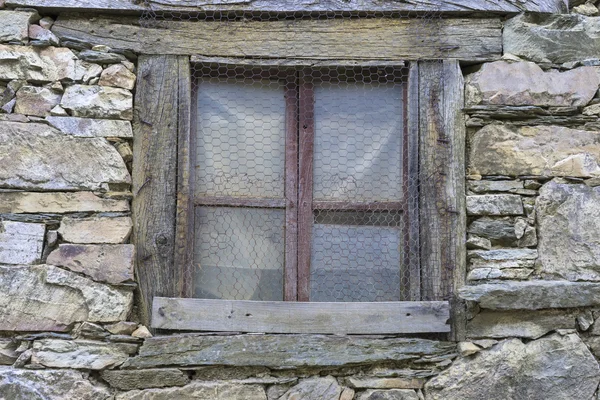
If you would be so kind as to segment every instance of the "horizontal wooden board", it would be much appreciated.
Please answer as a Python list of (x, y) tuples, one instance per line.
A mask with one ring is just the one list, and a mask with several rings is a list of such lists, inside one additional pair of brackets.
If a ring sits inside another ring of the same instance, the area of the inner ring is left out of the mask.
[(388, 66), (396, 68), (401, 68), (405, 67), (407, 63), (402, 60), (394, 60), (390, 61), (382, 60), (338, 60), (334, 59), (330, 60), (312, 60), (288, 58), (280, 59), (270, 59), (213, 57), (209, 57), (197, 55), (193, 55), (190, 59), (191, 63), (195, 64), (199, 63), (206, 64), (212, 64), (257, 67), (263, 68), (268, 67), (275, 67), (279, 68), (288, 67), (292, 68), (303, 67), (315, 68), (326, 67), (377, 67)]
[(441, 301), (421, 302), (383, 302), (363, 303), (355, 302), (341, 303), (252, 301), (154, 297), (152, 324), (153, 328), (176, 330), (258, 332), (271, 333), (304, 333), (351, 334), (420, 333), (449, 332), (449, 303)]
[(161, 54), (202, 55), (208, 57), (236, 57), (278, 59), (288, 58), (324, 60), (338, 59), (351, 60), (406, 60), (440, 58), (452, 58), (468, 60), (488, 60), (500, 58), (502, 53), (502, 24), (499, 18), (475, 19), (458, 18), (429, 20), (425, 19), (395, 19), (389, 18), (265, 21), (243, 20), (224, 23), (216, 22), (161, 22), (148, 27), (140, 27), (138, 18), (126, 17), (112, 17), (92, 18), (71, 15), (59, 17), (51, 30), (62, 39), (107, 45), (115, 49), (130, 50), (144, 54)]
[(477, 12), (516, 13), (524, 11), (548, 13), (556, 13), (567, 12), (566, 0), (535, 0), (531, 1), (515, 0), (414, 0), (410, 1), (352, 0), (322, 0), (318, 1), (310, 0), (147, 0), (148, 7), (138, 0), (8, 0), (6, 5), (17, 7), (34, 7), (44, 9), (67, 9), (83, 11), (130, 12), (140, 13), (149, 8), (155, 11), (170, 12), (174, 11), (187, 13), (192, 12), (214, 11), (273, 12), (329, 12), (342, 11), (431, 12), (468, 13)]

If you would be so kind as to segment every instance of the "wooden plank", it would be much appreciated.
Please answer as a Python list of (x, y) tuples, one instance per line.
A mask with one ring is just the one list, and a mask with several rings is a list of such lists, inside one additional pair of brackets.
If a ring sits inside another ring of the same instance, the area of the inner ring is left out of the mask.
[(481, 19), (430, 19), (377, 18), (310, 20), (303, 19), (266, 21), (246, 20), (229, 21), (225, 23), (206, 21), (195, 22), (163, 21), (149, 27), (139, 27), (139, 19), (128, 17), (101, 17), (67, 16), (59, 17), (51, 30), (62, 39), (107, 45), (115, 49), (130, 50), (144, 54), (168, 54), (189, 55), (200, 54), (209, 57), (286, 58), (326, 60), (330, 59), (393, 60), (428, 59), (446, 57), (469, 60), (498, 60), (502, 54), (502, 24), (499, 18)]
[(280, 59), (255, 59), (227, 57), (209, 57), (197, 55), (191, 55), (191, 63), (213, 64), (237, 66), (264, 67), (272, 67), (283, 68), (288, 67), (292, 68), (303, 67), (313, 68), (328, 67), (378, 67), (387, 66), (399, 68), (405, 67), (406, 63), (402, 60), (376, 60), (372, 61), (368, 60), (322, 60), (312, 59), (312, 60), (288, 58)]
[(286, 208), (286, 199), (270, 198), (253, 198), (231, 197), (227, 196), (221, 197), (210, 197), (196, 196), (193, 203), (197, 206), (224, 206), (241, 207), (264, 208)]
[(178, 129), (179, 59), (175, 56), (143, 56), (139, 58), (135, 106), (132, 184), (134, 196), (132, 203), (132, 213), (134, 223), (132, 241), (136, 246), (136, 259), (135, 266), (140, 298), (137, 302), (142, 323), (146, 324), (150, 322), (152, 299), (155, 295), (164, 296), (178, 296), (181, 292), (179, 285), (182, 280), (180, 267), (174, 265), (174, 255), (176, 204), (177, 143)]
[(403, 211), (403, 202), (379, 202), (375, 201), (371, 202), (362, 202), (340, 201), (313, 201), (313, 210), (345, 210), (368, 211), (385, 211), (389, 210), (394, 211)]
[[(308, 0), (156, 0), (147, 0), (149, 8), (157, 12), (173, 12), (194, 13), (206, 11), (214, 11), (229, 12), (233, 11), (254, 12), (349, 12), (353, 11), (406, 12), (421, 12), (470, 13), (480, 11), (502, 13), (517, 13), (525, 11), (547, 13), (567, 13), (566, 0), (539, 0), (533, 1), (511, 0), (464, 0), (460, 1), (452, 0), (421, 0), (401, 1), (361, 0), (322, 0), (318, 1)], [(130, 0), (7, 0), (6, 5), (17, 7), (35, 7), (41, 9), (69, 9), (83, 11), (123, 12), (131, 12), (140, 13), (147, 8), (142, 2)]]
[(199, 299), (163, 298), (156, 297), (154, 302), (152, 327), (161, 329), (184, 330), (257, 332), (272, 333), (304, 333), (349, 334), (418, 333), (450, 332), (448, 302), (372, 302), (368, 303), (352, 302), (327, 303), (252, 301), (242, 301)]

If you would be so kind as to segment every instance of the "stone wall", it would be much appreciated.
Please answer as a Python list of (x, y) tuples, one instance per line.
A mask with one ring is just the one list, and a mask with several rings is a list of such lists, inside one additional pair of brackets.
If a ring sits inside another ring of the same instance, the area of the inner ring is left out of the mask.
[[(550, 16), (519, 15), (505, 22), (503, 60), (465, 67), (467, 149), (468, 283), (458, 294), (468, 303), (467, 342), (453, 343), (438, 337), (423, 338), (252, 334), (190, 334), (153, 336), (135, 321), (134, 246), (128, 242), (133, 227), (130, 212), (131, 188), (133, 95), (136, 76), (134, 53), (121, 54), (105, 46), (58, 39), (52, 32), (53, 19), (29, 9), (4, 9), (0, 0), (0, 399), (304, 399), (343, 400), (596, 399), (600, 376), (600, 145), (600, 46), (597, 39), (600, 17), (578, 15)], [(594, 15), (593, 4), (579, 2), (576, 11)]]

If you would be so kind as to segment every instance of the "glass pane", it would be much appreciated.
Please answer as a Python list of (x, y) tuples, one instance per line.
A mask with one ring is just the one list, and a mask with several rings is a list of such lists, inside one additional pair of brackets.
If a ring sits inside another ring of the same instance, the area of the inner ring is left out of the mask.
[(402, 194), (401, 140), (403, 131), (403, 88), (401, 84), (389, 83), (350, 83), (330, 84), (324, 83), (315, 87), (315, 109), (314, 200), (379, 201), (400, 199)]
[(195, 260), (195, 297), (203, 298), (241, 300), (283, 300), (284, 231), (285, 210), (218, 207), (196, 207)]
[(206, 196), (265, 197), (284, 197), (285, 132), (285, 110), (284, 87), (282, 83), (273, 80), (253, 81), (240, 81), (212, 79), (201, 81), (198, 88), (198, 133), (196, 151), (196, 194)]
[(365, 302), (382, 301), (400, 301), (400, 252), (401, 240), (400, 229), (395, 227), (339, 225), (314, 224), (312, 233), (310, 288), (310, 301), (361, 301)]

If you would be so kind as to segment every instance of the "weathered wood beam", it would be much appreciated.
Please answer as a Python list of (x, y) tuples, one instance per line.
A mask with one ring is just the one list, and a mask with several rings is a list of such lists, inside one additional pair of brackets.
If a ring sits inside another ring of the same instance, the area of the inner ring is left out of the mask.
[(313, 302), (240, 301), (203, 299), (154, 297), (152, 327), (160, 329), (241, 332), (288, 333), (359, 334), (411, 333), (450, 332), (448, 302), (381, 302), (361, 303), (345, 302), (333, 303)]
[(522, 12), (555, 13), (567, 13), (567, 0), (485, 0), (414, 0), (410, 1), (376, 0), (323, 0), (319, 1), (309, 0), (147, 0), (145, 5), (143, 0), (8, 0), (6, 5), (17, 7), (35, 7), (40, 9), (59, 10), (67, 9), (80, 11), (107, 12), (120, 13), (124, 12), (141, 13), (148, 8), (160, 12), (173, 12), (194, 13), (210, 11), (229, 12), (396, 12), (418, 13), (427, 12), (439, 12), (457, 14), (480, 12), (492, 12), (502, 14), (509, 14)]
[(83, 16), (61, 16), (52, 29), (61, 39), (108, 45), (113, 48), (147, 54), (162, 54), (201, 55), (209, 57), (237, 57), (279, 59), (287, 58), (324, 60), (337, 59), (386, 60), (407, 60), (439, 58), (452, 58), (468, 60), (485, 60), (498, 59), (502, 52), (502, 24), (499, 18), (481, 19), (394, 19), (390, 18), (266, 21), (247, 20), (224, 23), (203, 21), (197, 22), (158, 22), (150, 27), (141, 27), (138, 19), (129, 17), (113, 17), (91, 18)]

